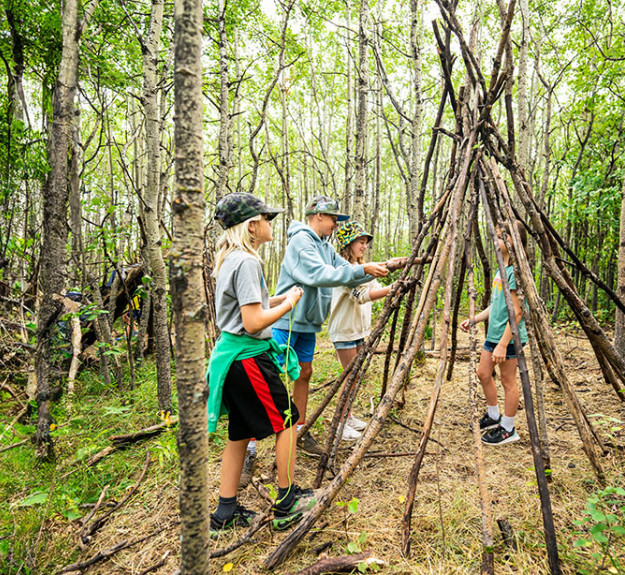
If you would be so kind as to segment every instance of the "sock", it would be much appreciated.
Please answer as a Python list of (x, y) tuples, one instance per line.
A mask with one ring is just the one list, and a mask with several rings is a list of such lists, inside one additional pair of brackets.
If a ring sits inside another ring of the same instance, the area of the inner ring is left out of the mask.
[(219, 496), (218, 505), (217, 509), (213, 515), (214, 519), (220, 522), (224, 523), (228, 521), (233, 517), (236, 505), (237, 500), (236, 496), (230, 497), (225, 497)]
[(278, 489), (278, 493), (276, 503), (280, 505), (281, 508), (290, 508), (293, 502), (294, 496), (294, 490), (292, 490), (292, 485), (288, 485), (290, 486), (284, 488), (280, 487)]
[(253, 455), (256, 456), (257, 452), (256, 444), (256, 440), (252, 439), (248, 444), (247, 449), (248, 452)]
[(498, 406), (498, 405), (493, 406), (487, 405), (488, 414), (490, 418), (494, 420), (498, 420), (500, 416), (500, 412)]
[(512, 431), (513, 428), (514, 430), (514, 417), (509, 417), (504, 414), (500, 423), (502, 427), (508, 431)]

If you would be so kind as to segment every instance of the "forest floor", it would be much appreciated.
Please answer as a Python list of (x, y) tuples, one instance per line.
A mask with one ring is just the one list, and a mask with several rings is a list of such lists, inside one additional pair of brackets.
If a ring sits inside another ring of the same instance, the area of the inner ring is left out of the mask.
[[(84, 371), (71, 410), (58, 410), (55, 434), (57, 463), (34, 468), (32, 446), (27, 443), (2, 453), (0, 472), (0, 573), (57, 573), (69, 563), (85, 561), (125, 541), (133, 545), (81, 571), (90, 574), (173, 574), (179, 566), (178, 475), (175, 429), (110, 455), (91, 467), (87, 458), (110, 444), (108, 436), (133, 431), (154, 423), (156, 382), (150, 362), (138, 371), (137, 389), (125, 393), (123, 403), (117, 390), (104, 390), (96, 373)], [(468, 387), (469, 359), (457, 360), (452, 380), (443, 385), (427, 454), (419, 476), (412, 524), (411, 557), (401, 555), (401, 527), (408, 476), (430, 398), (438, 358), (428, 353), (413, 370), (404, 408), (394, 410), (369, 451), (379, 455), (365, 458), (325, 514), (276, 573), (293, 573), (319, 560), (318, 550), (329, 556), (343, 555), (361, 548), (386, 562), (381, 573), (457, 574), (479, 573), (482, 553), (480, 509)], [(616, 528), (603, 547), (592, 541), (589, 528), (600, 534), (601, 515), (585, 515), (586, 502), (601, 489), (583, 452), (577, 431), (559, 390), (547, 379), (545, 392), (553, 474), (549, 485), (563, 573), (625, 573), (625, 538)], [(518, 442), (498, 447), (484, 447), (485, 468), (494, 519), (506, 518), (516, 534), (517, 550), (506, 547), (495, 522), (494, 529), (495, 573), (549, 573), (525, 410), (517, 417)], [(579, 399), (606, 442), (620, 446), (601, 459), (610, 486), (625, 488), (625, 408), (603, 379), (586, 338), (572, 327), (558, 329), (557, 340)], [(211, 560), (211, 573), (263, 573), (262, 562), (287, 535), (264, 528), (248, 543), (225, 557)], [(325, 394), (324, 384), (341, 372), (331, 344), (322, 336), (315, 359), (311, 398), (313, 407)], [(384, 354), (375, 354), (353, 413), (366, 420), (379, 395)], [(1, 391), (0, 420), (6, 433), (0, 438), (0, 449), (14, 443), (33, 429), (32, 425), (10, 424), (20, 408), (14, 399)], [(97, 517), (130, 494), (128, 499), (86, 542), (80, 542), (81, 525), (107, 485)], [(217, 502), (221, 449), (226, 431), (223, 422), (209, 453), (210, 509)], [(260, 442), (257, 474), (264, 483), (274, 485), (272, 439)], [(313, 482), (318, 459), (298, 452), (296, 478), (299, 485), (308, 486)], [(238, 495), (241, 502), (260, 512), (268, 507), (252, 484)], [(615, 524), (625, 533), (625, 496), (610, 508)], [(242, 529), (211, 543), (211, 549), (222, 548), (242, 535)], [(317, 422), (312, 432), (324, 439), (323, 422)], [(351, 445), (343, 444), (338, 463), (347, 456)], [(139, 484), (148, 449), (151, 462)], [(606, 547), (620, 568), (610, 562)], [(462, 334), (459, 347), (469, 345)], [(584, 526), (575, 522), (587, 518)]]

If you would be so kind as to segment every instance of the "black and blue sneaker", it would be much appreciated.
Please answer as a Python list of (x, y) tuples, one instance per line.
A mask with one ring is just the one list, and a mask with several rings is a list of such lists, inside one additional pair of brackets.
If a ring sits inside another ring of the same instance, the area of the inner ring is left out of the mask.
[(501, 420), (501, 415), (496, 419), (491, 418), (487, 411), (481, 418), (479, 423), (481, 431), (485, 431), (496, 427), (500, 424)]
[(315, 491), (311, 489), (303, 489), (294, 484), (286, 497), (282, 501), (274, 503), (272, 508), (274, 515), (272, 523), (273, 528), (277, 530), (282, 530), (288, 528), (302, 519), (305, 512), (311, 508), (317, 502)]
[(517, 441), (520, 439), (514, 427), (509, 431), (502, 426), (498, 425), (486, 433), (482, 437), (482, 442), (489, 445), (502, 445)]
[(217, 538), (222, 533), (237, 527), (247, 527), (250, 523), (257, 513), (241, 505), (237, 504), (235, 508), (233, 516), (229, 519), (223, 520), (216, 519), (213, 514), (211, 514), (210, 521), (209, 534), (211, 538)]

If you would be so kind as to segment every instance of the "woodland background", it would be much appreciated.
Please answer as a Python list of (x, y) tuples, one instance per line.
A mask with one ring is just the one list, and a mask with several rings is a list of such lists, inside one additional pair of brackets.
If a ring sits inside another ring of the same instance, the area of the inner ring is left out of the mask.
[[(8, 448), (36, 431), (36, 448), (20, 447), (24, 461), (70, 457), (67, 445), (55, 451), (53, 429), (77, 418), (81, 394), (99, 381), (123, 403), (109, 408), (125, 414), (124, 400), (145, 401), (152, 411), (133, 428), (170, 420), (177, 410), (171, 300), (171, 287), (166, 266), (175, 236), (174, 55), (174, 3), (97, 0), (59, 3), (5, 0), (0, 23), (1, 80), (0, 149), (0, 368), (6, 425), (1, 441)], [(226, 193), (246, 190), (287, 211), (274, 221), (274, 241), (263, 253), (268, 284), (275, 286), (290, 221), (303, 218), (303, 206), (320, 192), (340, 199), (342, 207), (376, 236), (369, 258), (380, 260), (409, 253), (411, 242), (440, 196), (451, 165), (455, 118), (449, 106), (438, 110), (444, 84), (431, 21), (440, 17), (436, 1), (270, 1), (203, 1), (202, 88), (204, 111), (202, 120), (205, 209), (202, 291), (211, 307), (211, 248), (219, 231), (212, 220), (213, 205)], [(512, 28), (514, 79), (507, 88), (513, 104), (518, 160), (550, 221), (580, 259), (615, 292), (625, 296), (625, 231), (623, 124), (625, 101), (625, 6), (619, 1), (521, 2), (517, 6)], [(503, 3), (460, 1), (456, 14), (484, 68), (489, 70), (500, 34)], [(623, 318), (597, 286), (572, 267), (576, 287), (596, 317), (609, 328), (615, 323), (615, 347), (625, 354)], [(571, 315), (532, 249), (533, 275), (554, 322), (566, 321)], [(17, 551), (14, 509), (6, 506), (1, 517), (7, 521), (0, 548), (16, 573), (31, 566), (27, 551)], [(142, 299), (143, 313), (126, 328), (120, 318), (136, 293)], [(21, 501), (45, 492), (5, 479), (6, 493), (21, 493)], [(466, 81), (456, 40), (452, 39), (454, 87)], [(491, 113), (503, 134), (509, 127), (502, 98)], [(44, 522), (22, 525), (24, 549), (28, 547), (28, 531), (41, 535)], [(59, 147), (53, 128), (61, 117), (67, 141)], [(93, 445), (72, 457), (85, 461), (99, 450)], [(207, 351), (216, 336), (208, 313)], [(58, 165), (66, 165), (61, 187), (54, 184)], [(73, 517), (77, 496), (62, 508)], [(69, 341), (82, 329), (81, 345)], [(77, 21), (74, 35), (62, 29)]]

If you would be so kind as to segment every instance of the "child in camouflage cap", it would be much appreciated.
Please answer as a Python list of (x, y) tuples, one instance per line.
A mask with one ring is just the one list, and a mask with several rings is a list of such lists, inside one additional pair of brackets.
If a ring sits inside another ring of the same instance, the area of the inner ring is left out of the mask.
[(279, 356), (287, 355), (287, 369), (292, 379), (299, 376), (296, 353), (272, 339), (270, 326), (283, 315), (293, 309), (302, 296), (302, 288), (294, 287), (280, 296), (270, 298), (262, 270), (258, 247), (272, 240), (271, 221), (282, 209), (268, 207), (261, 200), (248, 193), (233, 193), (223, 198), (216, 206), (215, 218), (225, 230), (219, 241), (214, 273), (216, 277), (215, 305), (217, 314), (217, 324), (221, 331), (212, 354), (207, 375), (209, 387), (208, 412), (209, 433), (215, 431), (220, 413), (229, 412), (228, 440), (222, 458), (220, 493), (217, 510), (211, 515), (210, 527), (211, 537), (230, 527), (247, 525), (255, 513), (237, 503), (237, 489), (250, 437), (262, 439), (271, 435), (276, 435), (276, 460), (278, 475), (278, 495), (273, 508), (275, 529), (283, 529), (302, 518), (303, 512), (315, 503), (314, 494), (311, 489), (302, 489), (294, 483), (296, 440), (294, 425), (298, 418), (298, 411), (281, 380)]

